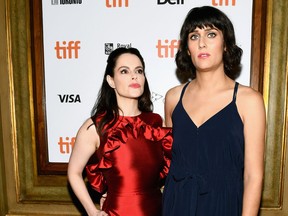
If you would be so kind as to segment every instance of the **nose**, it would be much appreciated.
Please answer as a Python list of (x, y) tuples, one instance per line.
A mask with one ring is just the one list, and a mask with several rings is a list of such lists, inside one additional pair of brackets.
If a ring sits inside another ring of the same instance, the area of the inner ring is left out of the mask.
[(199, 49), (206, 47), (205, 38), (201, 37), (199, 39)]
[(132, 80), (137, 80), (137, 73), (132, 73)]

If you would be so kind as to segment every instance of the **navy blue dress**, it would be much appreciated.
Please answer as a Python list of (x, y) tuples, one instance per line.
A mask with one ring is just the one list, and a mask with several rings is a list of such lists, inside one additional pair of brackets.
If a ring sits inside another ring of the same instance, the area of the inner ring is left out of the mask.
[(172, 158), (170, 170), (165, 184), (163, 200), (163, 216), (176, 216), (180, 215), (187, 216), (241, 216), (242, 210), (243, 188), (244, 152), (244, 139), (243, 124), (237, 109), (236, 102), (238, 84), (236, 81), (233, 95), (231, 95), (231, 102), (201, 125), (198, 128), (186, 112), (182, 103), (182, 98), (188, 84), (185, 85), (181, 93), (180, 99), (174, 110), (172, 115), (173, 127), (173, 133)]

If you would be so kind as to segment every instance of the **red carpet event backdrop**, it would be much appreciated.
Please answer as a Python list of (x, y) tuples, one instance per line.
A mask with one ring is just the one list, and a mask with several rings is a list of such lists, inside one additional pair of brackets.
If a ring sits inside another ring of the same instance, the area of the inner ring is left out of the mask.
[(177, 50), (180, 29), (187, 13), (193, 7), (207, 5), (214, 6), (226, 13), (233, 23), (235, 28), (237, 44), (243, 49), (242, 65), (242, 71), (238, 81), (245, 85), (249, 85), (250, 77), (251, 38), (252, 18), (252, 7), (253, 1), (249, 0), (145, 0), (42, 0), (43, 12), (43, 24), (44, 46), (46, 110), (49, 162), (54, 163), (68, 162), (78, 129), (85, 119), (90, 116), (90, 112), (96, 99), (99, 87), (102, 81), (108, 55), (113, 50), (118, 47), (135, 47), (139, 49), (143, 56), (146, 63), (146, 72), (152, 94), (155, 111), (164, 117), (164, 96), (168, 89), (179, 84), (175, 71), (176, 67), (174, 58)]

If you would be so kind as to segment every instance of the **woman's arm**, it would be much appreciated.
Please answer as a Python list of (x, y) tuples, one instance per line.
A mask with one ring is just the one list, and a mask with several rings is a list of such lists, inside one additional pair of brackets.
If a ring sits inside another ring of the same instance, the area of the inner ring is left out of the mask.
[(264, 174), (264, 155), (265, 139), (266, 117), (264, 105), (263, 98), (261, 94), (249, 88), (243, 90), (243, 96), (240, 102), (239, 108), (241, 113), (244, 126), (245, 147), (244, 160), (244, 186), (243, 205), (242, 216), (254, 216), (258, 215), (259, 208), (261, 199), (263, 178)]
[(76, 139), (71, 156), (69, 161), (68, 168), (68, 179), (75, 194), (82, 204), (86, 211), (88, 215), (109, 215), (104, 212), (97, 209), (94, 204), (89, 194), (82, 176), (82, 173), (87, 163), (90, 158), (95, 152), (99, 144), (99, 137), (96, 131), (95, 125), (93, 123), (91, 119), (88, 119), (80, 128), (77, 134)]
[(179, 85), (181, 86), (177, 86), (167, 91), (165, 98), (165, 126), (168, 127), (172, 127), (172, 114), (175, 107), (180, 98), (180, 94), (183, 87), (183, 85)]

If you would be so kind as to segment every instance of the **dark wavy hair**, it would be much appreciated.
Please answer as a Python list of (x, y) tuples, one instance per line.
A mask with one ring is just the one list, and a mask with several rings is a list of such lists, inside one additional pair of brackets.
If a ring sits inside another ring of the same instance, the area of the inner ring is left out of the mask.
[(188, 13), (183, 23), (180, 33), (180, 45), (175, 58), (177, 69), (176, 73), (179, 79), (182, 83), (186, 82), (188, 79), (192, 79), (196, 78), (196, 69), (191, 60), (191, 57), (189, 56), (187, 51), (188, 47), (188, 35), (192, 32), (197, 28), (203, 29), (205, 27), (217, 28), (223, 33), (225, 50), (223, 53), (224, 71), (227, 76), (234, 80), (239, 76), (241, 68), (241, 58), (243, 52), (241, 48), (236, 45), (236, 41), (235, 36), (234, 29), (233, 25), (228, 17), (221, 11), (213, 7), (209, 6), (205, 6), (201, 7), (196, 7), (191, 9)]
[[(102, 135), (106, 133), (107, 129), (111, 128), (117, 121), (119, 117), (119, 107), (117, 103), (115, 91), (113, 88), (111, 88), (106, 79), (107, 75), (114, 77), (114, 72), (115, 66), (119, 57), (123, 54), (129, 53), (135, 55), (139, 58), (141, 62), (143, 67), (144, 75), (145, 77), (145, 63), (143, 58), (138, 49), (134, 48), (124, 48), (120, 47), (122, 48), (118, 48), (111, 52), (107, 60), (107, 63), (103, 80), (102, 85), (99, 91), (97, 99), (95, 103), (91, 112), (91, 116), (95, 121), (97, 118), (96, 125), (98, 134)], [(151, 100), (151, 95), (147, 79), (145, 79), (144, 87), (144, 91), (142, 95), (138, 99), (138, 107), (141, 112), (151, 112), (153, 109), (153, 104)]]

